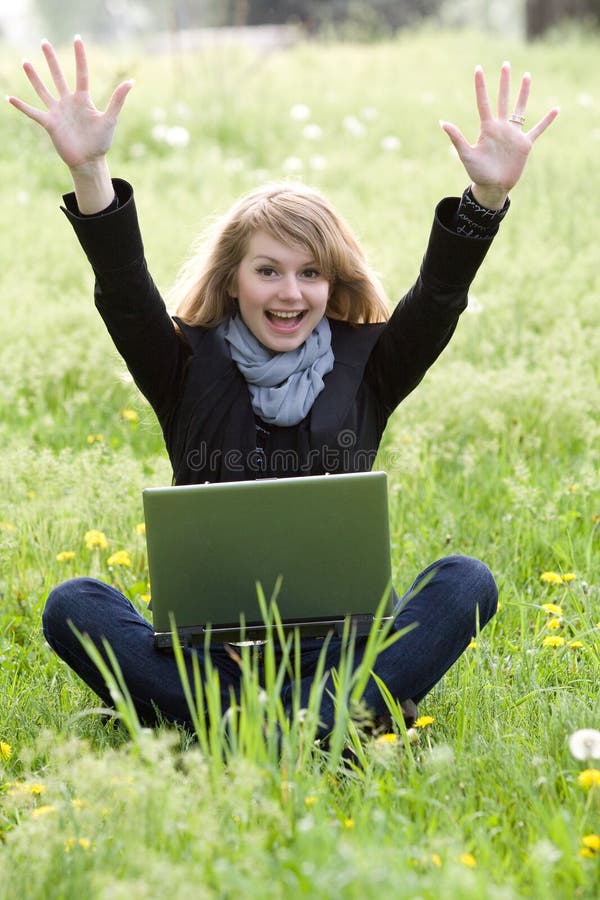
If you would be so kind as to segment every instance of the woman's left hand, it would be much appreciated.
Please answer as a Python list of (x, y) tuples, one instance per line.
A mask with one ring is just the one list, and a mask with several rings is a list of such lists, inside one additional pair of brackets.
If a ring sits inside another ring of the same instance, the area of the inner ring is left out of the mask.
[(456, 126), (447, 122), (440, 122), (441, 126), (450, 138), (472, 182), (472, 192), (478, 203), (487, 208), (496, 209), (502, 208), (509, 192), (519, 180), (534, 142), (555, 119), (559, 111), (558, 107), (554, 107), (529, 131), (522, 130), (530, 90), (531, 78), (529, 72), (523, 76), (518, 96), (512, 113), (509, 113), (510, 87), (510, 64), (506, 62), (501, 66), (498, 92), (497, 115), (492, 114), (483, 70), (479, 65), (475, 71), (475, 92), (480, 121), (480, 132), (476, 143), (471, 145)]

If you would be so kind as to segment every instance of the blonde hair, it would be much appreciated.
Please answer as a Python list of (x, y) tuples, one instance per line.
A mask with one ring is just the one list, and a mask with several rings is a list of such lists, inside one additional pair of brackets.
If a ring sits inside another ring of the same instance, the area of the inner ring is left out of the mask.
[(326, 312), (329, 317), (357, 324), (387, 321), (389, 317), (388, 299), (378, 278), (368, 265), (365, 255), (351, 229), (319, 192), (302, 184), (284, 182), (264, 185), (242, 197), (216, 224), (209, 237), (184, 265), (169, 295), (169, 305), (185, 323), (195, 326), (214, 327), (235, 311), (235, 302), (230, 293), (233, 289), (238, 267), (247, 250), (249, 239), (259, 228), (284, 244), (308, 248), (317, 266), (330, 283), (330, 292)]

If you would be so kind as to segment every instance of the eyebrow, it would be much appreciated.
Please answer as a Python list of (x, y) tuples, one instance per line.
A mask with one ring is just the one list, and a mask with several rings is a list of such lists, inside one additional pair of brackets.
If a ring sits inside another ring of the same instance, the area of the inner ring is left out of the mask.
[[(281, 260), (267, 255), (259, 254), (252, 258), (252, 262), (259, 260), (264, 260), (281, 266)], [(300, 266), (317, 265), (316, 261), (312, 259), (309, 260), (302, 262)]]

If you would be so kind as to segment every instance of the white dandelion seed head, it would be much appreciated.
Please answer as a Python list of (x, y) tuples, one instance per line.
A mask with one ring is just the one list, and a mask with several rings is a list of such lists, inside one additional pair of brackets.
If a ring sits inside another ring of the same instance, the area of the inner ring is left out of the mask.
[(129, 151), (131, 158), (140, 158), (147, 154), (147, 146), (142, 142), (135, 142), (130, 146)]
[(319, 140), (322, 136), (323, 132), (321, 127), (314, 123), (310, 123), (305, 126), (302, 131), (303, 137), (308, 140)]
[(579, 729), (572, 733), (569, 738), (569, 749), (574, 758), (579, 760), (600, 759), (600, 731), (593, 729)]
[(358, 120), (355, 116), (349, 115), (343, 118), (343, 127), (348, 133), (355, 137), (361, 137), (365, 135), (366, 131), (364, 124)]
[(224, 170), (229, 173), (236, 173), (242, 171), (245, 167), (245, 163), (243, 159), (238, 157), (230, 157), (224, 161), (223, 166)]
[(164, 141), (168, 130), (168, 126), (163, 123), (159, 123), (152, 127), (151, 132), (152, 138), (157, 141)]
[(316, 154), (309, 157), (309, 165), (312, 170), (316, 171), (320, 171), (324, 170), (327, 166), (327, 160), (325, 156)]
[(373, 106), (365, 106), (361, 111), (361, 117), (367, 121), (371, 121), (375, 120), (378, 116), (378, 110)]
[(399, 150), (401, 146), (401, 141), (397, 136), (393, 135), (386, 135), (381, 139), (380, 146), (382, 150), (391, 152)]
[(184, 148), (190, 143), (190, 133), (186, 127), (179, 125), (168, 127), (164, 139), (171, 148)]
[(306, 121), (310, 116), (311, 112), (310, 107), (305, 104), (301, 103), (297, 103), (292, 106), (290, 110), (290, 117), (297, 121)]
[(580, 92), (577, 96), (577, 103), (581, 106), (585, 108), (589, 108), (594, 106), (595, 101), (593, 95), (588, 92)]
[(302, 171), (303, 167), (302, 159), (296, 156), (291, 156), (286, 158), (283, 162), (282, 166), (284, 171), (288, 173), (293, 173)]
[(548, 839), (541, 839), (532, 846), (530, 853), (532, 858), (540, 865), (549, 864), (553, 864), (559, 861), (562, 856), (562, 852), (557, 845)]
[(468, 302), (467, 311), (472, 314), (477, 314), (481, 313), (484, 309), (483, 305), (475, 295), (469, 294), (468, 298)]

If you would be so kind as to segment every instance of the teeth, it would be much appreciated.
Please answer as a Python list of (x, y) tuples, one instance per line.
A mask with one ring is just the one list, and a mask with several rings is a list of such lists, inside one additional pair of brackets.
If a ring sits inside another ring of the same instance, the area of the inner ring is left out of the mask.
[(270, 311), (269, 314), (275, 317), (287, 319), (291, 318), (295, 318), (301, 315), (303, 312), (288, 312)]

